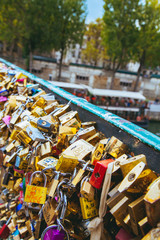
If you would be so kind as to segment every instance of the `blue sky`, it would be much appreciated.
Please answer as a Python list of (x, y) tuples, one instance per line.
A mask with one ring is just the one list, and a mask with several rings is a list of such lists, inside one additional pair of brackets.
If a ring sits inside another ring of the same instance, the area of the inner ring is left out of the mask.
[(103, 15), (103, 9), (104, 1), (102, 0), (88, 0), (86, 1), (87, 5), (87, 10), (88, 14), (86, 19), (86, 23), (91, 23), (89, 22), (94, 21), (99, 17), (101, 18)]

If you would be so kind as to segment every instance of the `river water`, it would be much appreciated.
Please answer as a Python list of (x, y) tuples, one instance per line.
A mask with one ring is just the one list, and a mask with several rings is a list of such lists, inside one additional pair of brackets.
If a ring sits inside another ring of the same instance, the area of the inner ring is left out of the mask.
[(160, 121), (150, 121), (149, 124), (148, 128), (145, 130), (149, 130), (148, 131), (153, 133), (160, 137)]

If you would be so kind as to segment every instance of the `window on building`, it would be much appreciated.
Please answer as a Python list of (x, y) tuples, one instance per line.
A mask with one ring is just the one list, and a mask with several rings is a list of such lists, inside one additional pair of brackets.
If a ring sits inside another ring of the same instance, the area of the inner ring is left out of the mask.
[(78, 80), (83, 80), (88, 81), (90, 79), (88, 78), (90, 77), (86, 76), (77, 75), (76, 78)]
[(131, 87), (132, 86), (132, 82), (120, 82), (120, 86), (127, 87)]

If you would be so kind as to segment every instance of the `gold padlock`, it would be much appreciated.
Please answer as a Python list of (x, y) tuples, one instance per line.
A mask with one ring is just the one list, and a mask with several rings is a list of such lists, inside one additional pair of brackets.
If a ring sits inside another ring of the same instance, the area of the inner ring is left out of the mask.
[(29, 154), (29, 147), (22, 149), (19, 153), (19, 157), (22, 158)]
[[(43, 172), (37, 171), (35, 172), (31, 175), (30, 181), (26, 188), (25, 196), (24, 201), (26, 202), (33, 203), (44, 204), (46, 200), (47, 187), (46, 189), (47, 178), (46, 176)], [(44, 176), (44, 187), (40, 187), (32, 185), (31, 186), (32, 180), (34, 175), (38, 173), (41, 174)]]
[(138, 222), (143, 219), (146, 215), (144, 200), (144, 196), (141, 196), (141, 197), (132, 202), (128, 205), (128, 210), (130, 217), (130, 221), (132, 230), (135, 235), (139, 235), (140, 234), (139, 231)]
[(126, 160), (121, 162), (120, 165), (121, 170), (123, 175), (124, 178), (128, 173), (129, 172), (140, 162), (142, 161), (143, 162), (146, 164), (147, 164), (145, 155), (143, 154), (141, 154), (127, 159)]
[(144, 198), (146, 209), (146, 210), (148, 221), (151, 225), (152, 227), (156, 227), (160, 219), (160, 177), (158, 177), (152, 182), (148, 189), (148, 191), (145, 196)]
[(98, 143), (95, 147), (95, 148), (92, 153), (91, 158), (91, 162), (94, 166), (96, 163), (96, 162), (100, 160), (103, 154), (104, 148), (104, 144), (100, 143)]
[(55, 167), (56, 167), (58, 161), (59, 160), (51, 156), (49, 157), (47, 157), (39, 161), (38, 162), (37, 164), (40, 170), (43, 170), (44, 168)]
[(89, 182), (88, 180), (89, 180), (88, 178), (84, 178), (83, 180), (82, 178), (80, 192), (83, 197), (84, 197), (89, 201), (90, 201), (94, 200), (94, 196), (95, 192), (93, 187), (92, 186)]
[(32, 140), (28, 135), (26, 132), (27, 131), (21, 130), (16, 136), (17, 139), (21, 141), (19, 142), (23, 142), (24, 145), (28, 145)]
[(77, 129), (77, 130), (80, 129), (81, 125), (81, 123), (75, 118), (72, 119), (68, 121), (68, 122), (64, 124), (64, 126), (73, 127)]
[(52, 151), (51, 147), (51, 143), (48, 141), (49, 142), (45, 142), (45, 143), (41, 145), (41, 154), (42, 158), (44, 157), (48, 157), (46, 156), (50, 155), (51, 151)]
[(92, 146), (94, 145), (89, 144), (89, 143), (82, 139), (81, 139), (77, 141), (72, 144), (65, 150), (64, 150), (63, 154), (70, 156), (77, 157), (79, 159), (85, 159), (92, 151), (94, 147)]
[(109, 153), (109, 154), (115, 158), (117, 158), (121, 156), (121, 155), (126, 153), (128, 148), (127, 149), (127, 145), (126, 145), (118, 139), (113, 136), (112, 136), (108, 143), (107, 144), (104, 151)]
[(100, 133), (97, 133), (87, 139), (85, 140), (94, 146), (98, 143), (96, 142), (99, 142), (101, 138)]
[(52, 113), (50, 112), (54, 111), (54, 109), (58, 106), (58, 102), (56, 101), (46, 106), (44, 109), (47, 114)]
[(93, 126), (91, 127), (90, 127), (78, 132), (77, 134), (79, 138), (86, 140), (87, 139), (95, 134), (96, 134), (96, 130)]
[(79, 163), (78, 159), (76, 157), (70, 156), (67, 155), (62, 153), (57, 163), (56, 167), (56, 171), (69, 172), (73, 172), (73, 171), (75, 168)]
[(44, 98), (41, 97), (32, 105), (31, 109), (33, 109), (38, 106), (39, 107), (43, 108), (44, 109), (46, 105), (46, 100)]
[(70, 111), (66, 113), (59, 117), (60, 123), (61, 121), (62, 126), (72, 119), (75, 118), (79, 121), (77, 122), (80, 122), (80, 119), (77, 111)]
[(41, 107), (36, 106), (31, 112), (34, 116), (38, 118), (46, 115), (44, 111)]
[(48, 199), (45, 203), (43, 209), (43, 214), (46, 224), (49, 225), (53, 224), (55, 220), (58, 215), (58, 212), (56, 211), (57, 203), (55, 199)]
[(40, 90), (40, 91), (32, 96), (33, 99), (37, 101), (38, 100), (40, 96), (45, 94), (45, 91), (41, 89)]
[(85, 198), (84, 197), (80, 197), (80, 203), (82, 215), (83, 219), (87, 219), (95, 217), (98, 215), (98, 208), (97, 204), (98, 205), (96, 200), (95, 199), (91, 201), (89, 201)]

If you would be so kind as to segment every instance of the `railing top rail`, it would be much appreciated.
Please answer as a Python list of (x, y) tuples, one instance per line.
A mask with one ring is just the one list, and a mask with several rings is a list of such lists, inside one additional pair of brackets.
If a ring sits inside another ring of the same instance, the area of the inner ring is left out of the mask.
[(48, 81), (34, 75), (34, 74), (30, 73), (15, 65), (1, 58), (0, 57), (0, 62), (1, 62), (14, 69), (23, 73), (28, 76), (31, 80), (35, 81), (45, 87), (49, 89), (49, 90), (71, 102), (76, 105), (94, 114), (107, 121), (115, 126), (131, 135), (136, 138), (143, 143), (148, 145), (154, 149), (160, 151), (160, 137), (159, 137), (152, 133), (120, 117), (96, 106), (86, 101), (85, 99), (79, 98), (58, 87), (54, 86), (53, 84)]

